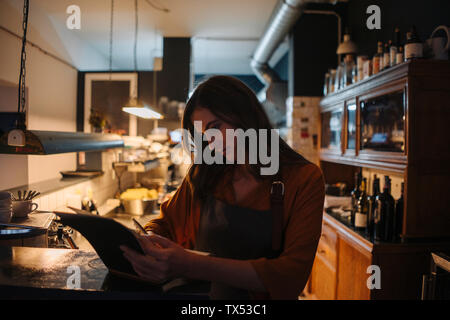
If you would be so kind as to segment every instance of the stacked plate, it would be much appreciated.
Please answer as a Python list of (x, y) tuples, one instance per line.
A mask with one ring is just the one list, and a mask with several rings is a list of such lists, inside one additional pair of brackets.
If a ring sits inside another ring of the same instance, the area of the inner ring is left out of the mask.
[(9, 223), (11, 220), (13, 214), (11, 193), (7, 192), (0, 192), (0, 223)]

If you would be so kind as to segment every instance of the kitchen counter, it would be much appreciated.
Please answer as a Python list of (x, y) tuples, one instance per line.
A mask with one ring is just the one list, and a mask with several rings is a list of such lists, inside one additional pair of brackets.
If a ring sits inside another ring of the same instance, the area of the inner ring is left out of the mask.
[[(182, 292), (164, 293), (159, 286), (154, 286), (120, 278), (109, 273), (106, 267), (95, 252), (81, 250), (16, 247), (0, 247), (0, 299), (28, 298), (49, 299), (67, 298), (122, 299), (203, 299), (208, 298), (203, 294), (196, 294), (197, 290), (193, 287)], [(75, 273), (68, 267), (75, 266), (80, 267), (80, 289), (69, 289), (67, 284), (72, 282), (67, 279)]]

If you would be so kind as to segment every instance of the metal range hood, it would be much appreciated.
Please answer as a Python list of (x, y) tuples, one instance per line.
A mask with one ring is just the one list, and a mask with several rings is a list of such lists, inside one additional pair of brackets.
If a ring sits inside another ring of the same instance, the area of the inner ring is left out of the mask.
[(0, 138), (0, 154), (15, 154), (42, 155), (99, 150), (124, 147), (124, 143), (120, 135), (112, 134), (90, 133), (74, 132), (62, 132), (50, 131), (24, 130), (25, 136), (25, 146), (12, 146), (8, 145), (8, 133), (4, 133)]
[(268, 63), (275, 51), (294, 25), (308, 3), (336, 3), (336, 0), (281, 0), (273, 12), (266, 29), (257, 46), (250, 63), (252, 69), (257, 77), (266, 86), (257, 95), (273, 124), (277, 126), (283, 126), (286, 119), (286, 107), (285, 103), (287, 96), (287, 83), (279, 78), (277, 72), (270, 67)]

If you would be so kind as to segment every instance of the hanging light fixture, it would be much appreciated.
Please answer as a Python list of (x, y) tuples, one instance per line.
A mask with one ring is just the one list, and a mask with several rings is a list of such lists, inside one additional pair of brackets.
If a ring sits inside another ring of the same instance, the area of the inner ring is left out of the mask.
[[(153, 110), (142, 102), (137, 96), (137, 85), (133, 87), (133, 93), (132, 95), (126, 104), (122, 109), (123, 111), (141, 118), (148, 119), (153, 119), (157, 120), (159, 119), (163, 119), (163, 116), (159, 113)], [(135, 0), (135, 27), (134, 50), (134, 70), (137, 75), (137, 46), (138, 24), (138, 0)]]
[(336, 53), (339, 55), (346, 54), (355, 54), (358, 52), (358, 48), (356, 44), (351, 40), (351, 37), (348, 29), (346, 29), (345, 32), (343, 41), (339, 44), (338, 48)]

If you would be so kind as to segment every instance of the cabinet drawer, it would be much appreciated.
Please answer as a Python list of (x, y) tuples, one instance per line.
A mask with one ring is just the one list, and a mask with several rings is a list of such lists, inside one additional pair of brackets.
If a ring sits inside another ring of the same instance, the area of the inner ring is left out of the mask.
[(332, 300), (336, 299), (336, 284), (337, 282), (335, 269), (330, 268), (328, 263), (319, 255), (315, 259), (310, 281), (311, 281), (311, 291), (313, 295), (316, 299), (323, 300)]
[(317, 254), (321, 256), (331, 267), (336, 268), (337, 264), (337, 252), (336, 248), (337, 238), (337, 233), (332, 228), (325, 224), (322, 227), (322, 234), (318, 245)]
[(337, 233), (335, 229), (330, 226), (325, 222), (324, 222), (322, 226), (322, 229), (321, 240), (334, 250), (336, 250), (337, 238)]

